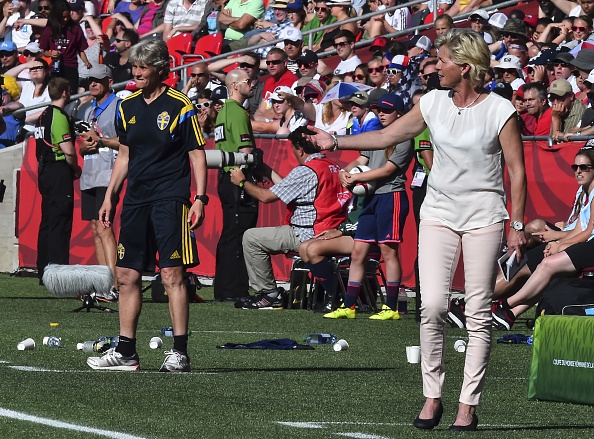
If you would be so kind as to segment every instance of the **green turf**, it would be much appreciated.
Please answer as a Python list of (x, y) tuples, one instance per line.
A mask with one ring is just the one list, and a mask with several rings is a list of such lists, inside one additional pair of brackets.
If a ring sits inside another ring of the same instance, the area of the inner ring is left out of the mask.
[[(347, 437), (376, 438), (459, 437), (446, 429), (454, 418), (465, 356), (454, 351), (453, 342), (466, 334), (461, 330), (448, 329), (446, 362), (447, 370), (444, 399), (445, 412), (442, 424), (433, 432), (418, 431), (410, 425), (423, 403), (419, 366), (406, 363), (405, 346), (418, 343), (418, 327), (411, 313), (399, 321), (376, 322), (359, 313), (356, 320), (329, 321), (314, 313), (302, 310), (260, 311), (237, 310), (230, 303), (214, 303), (210, 288), (199, 292), (209, 302), (191, 305), (191, 323), (190, 352), (193, 370), (192, 374), (161, 374), (156, 372), (163, 359), (162, 350), (150, 351), (147, 341), (169, 323), (167, 304), (152, 304), (147, 293), (139, 326), (138, 347), (143, 373), (100, 372), (88, 370), (84, 361), (88, 354), (75, 350), (76, 342), (117, 334), (118, 323), (116, 314), (69, 312), (79, 303), (71, 299), (54, 299), (33, 278), (18, 278), (0, 274), (0, 309), (2, 313), (2, 336), (0, 340), (0, 414), (9, 410), (86, 427), (109, 430), (137, 437), (158, 438), (324, 438)], [(594, 438), (592, 407), (558, 403), (526, 401), (527, 379), (532, 349), (525, 345), (494, 345), (483, 402), (479, 409), (480, 431), (472, 436), (491, 438)], [(312, 351), (273, 351), (219, 350), (214, 346), (228, 342), (248, 342), (266, 338), (301, 338), (312, 332), (330, 332), (348, 340), (351, 349), (337, 353), (326, 345)], [(0, 416), (0, 438), (70, 438), (99, 437), (88, 433), (70, 431)], [(40, 345), (44, 335), (58, 334), (66, 341), (63, 349), (51, 349)], [(16, 344), (25, 337), (33, 337), (39, 345), (34, 351), (17, 351)], [(305, 428), (284, 425), (279, 422), (322, 423)], [(8, 366), (24, 366), (47, 371), (16, 370)], [(520, 325), (513, 331), (529, 334), (528, 330)], [(59, 328), (50, 328), (50, 322), (60, 322)], [(165, 339), (165, 348), (171, 348), (171, 339)]]

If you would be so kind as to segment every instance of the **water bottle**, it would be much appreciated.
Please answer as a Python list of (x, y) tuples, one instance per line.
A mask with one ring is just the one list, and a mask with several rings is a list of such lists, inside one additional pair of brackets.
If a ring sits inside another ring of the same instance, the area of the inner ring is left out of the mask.
[(314, 334), (309, 334), (305, 339), (306, 344), (334, 344), (337, 340), (337, 336), (333, 334), (323, 333), (318, 333)]
[(172, 337), (174, 336), (173, 327), (164, 327), (161, 329), (161, 333), (162, 337)]
[(399, 314), (406, 314), (407, 312), (407, 296), (406, 291), (402, 287), (399, 291), (398, 295), (397, 304), (397, 309)]
[(108, 347), (117, 347), (117, 346), (119, 342), (119, 336), (113, 337), (108, 337), (102, 336), (96, 341), (100, 341), (104, 342), (110, 346)]
[[(55, 73), (60, 73), (61, 69), (61, 57), (56, 57), (52, 63), (52, 71)], [(58, 44), (56, 47), (56, 50), (61, 52), (62, 46)]]
[(531, 336), (533, 335), (529, 336), (526, 342), (528, 345), (532, 346), (533, 344), (533, 336)]
[(43, 338), (43, 345), (52, 348), (61, 348), (62, 346), (62, 339), (57, 336), (53, 335), (51, 336), (47, 336)]
[(89, 340), (82, 343), (77, 343), (77, 349), (86, 352), (93, 352), (102, 353), (106, 351), (110, 348), (110, 345), (104, 341), (96, 340)]

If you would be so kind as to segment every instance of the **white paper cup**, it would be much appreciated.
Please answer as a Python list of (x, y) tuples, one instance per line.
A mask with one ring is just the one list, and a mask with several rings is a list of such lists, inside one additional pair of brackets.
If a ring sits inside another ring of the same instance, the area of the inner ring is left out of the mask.
[(159, 337), (152, 337), (149, 343), (149, 347), (152, 349), (157, 349), (161, 347), (163, 343), (161, 338)]
[(407, 360), (408, 362), (413, 364), (418, 363), (420, 363), (420, 346), (407, 346), (406, 348)]
[(336, 352), (347, 350), (349, 347), (349, 345), (347, 341), (343, 339), (341, 339), (337, 341), (333, 346), (334, 351), (338, 351)]
[(460, 339), (456, 341), (454, 345), (454, 349), (458, 352), (462, 353), (465, 352), (466, 348), (466, 342), (463, 340)]
[(32, 338), (28, 338), (24, 340), (17, 344), (17, 349), (22, 351), (25, 350), (34, 349), (35, 347), (35, 342)]

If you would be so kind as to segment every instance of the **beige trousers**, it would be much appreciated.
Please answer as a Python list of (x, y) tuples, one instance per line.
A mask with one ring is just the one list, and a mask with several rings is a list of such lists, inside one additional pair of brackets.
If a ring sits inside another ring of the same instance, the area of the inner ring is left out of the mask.
[(466, 324), (469, 340), (467, 345), (464, 372), (464, 378), (459, 402), (474, 406), (479, 404), (485, 381), (485, 376), (491, 348), (491, 329), (492, 325), (491, 302), (497, 271), (496, 259), (501, 249), (504, 227), (502, 222), (484, 228), (459, 232), (451, 229), (436, 221), (423, 220), (420, 224), (419, 235), (419, 258), (421, 305), (421, 324), (420, 329), (421, 351), (421, 363), (424, 396), (428, 398), (441, 398), (445, 374), (445, 327), (452, 280), (457, 266), (461, 250), (463, 255), (465, 282)]

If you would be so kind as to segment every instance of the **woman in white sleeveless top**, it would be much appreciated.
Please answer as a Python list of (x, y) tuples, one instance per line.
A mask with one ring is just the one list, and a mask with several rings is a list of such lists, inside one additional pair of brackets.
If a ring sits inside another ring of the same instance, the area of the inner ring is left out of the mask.
[[(476, 410), (481, 398), (491, 346), (491, 303), (496, 274), (496, 260), (501, 250), (505, 221), (511, 216), (513, 226), (507, 238), (508, 249), (521, 255), (525, 241), (523, 226), (526, 185), (522, 144), (514, 108), (509, 101), (483, 90), (483, 78), (489, 66), (490, 55), (485, 41), (479, 34), (467, 29), (452, 29), (437, 40), (438, 58), (437, 68), (441, 86), (451, 90), (435, 90), (423, 96), (418, 104), (407, 114), (383, 130), (338, 139), (319, 130), (314, 138), (321, 149), (382, 149), (412, 138), (429, 128), (434, 147), (434, 163), (428, 179), (427, 194), (422, 207), (419, 237), (419, 259), (421, 298), (421, 363), (425, 404), (413, 424), (416, 428), (431, 429), (438, 425), (444, 409), (441, 401), (445, 370), (445, 323), (451, 284), (461, 250), (464, 258), (466, 301), (466, 319), (469, 339), (467, 347), (463, 382), (456, 419), (449, 429), (459, 431), (471, 431), (477, 428)], [(508, 216), (504, 199), (502, 157), (508, 167), (511, 183), (511, 210)]]

